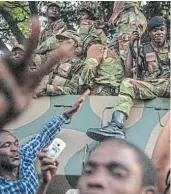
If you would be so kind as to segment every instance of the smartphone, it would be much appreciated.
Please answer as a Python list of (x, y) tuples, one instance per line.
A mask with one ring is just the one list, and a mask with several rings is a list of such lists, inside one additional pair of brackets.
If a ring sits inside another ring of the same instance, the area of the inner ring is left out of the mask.
[(66, 146), (66, 143), (62, 140), (58, 138), (57, 138), (53, 140), (49, 147), (49, 149), (48, 153), (50, 157), (54, 160), (62, 153)]

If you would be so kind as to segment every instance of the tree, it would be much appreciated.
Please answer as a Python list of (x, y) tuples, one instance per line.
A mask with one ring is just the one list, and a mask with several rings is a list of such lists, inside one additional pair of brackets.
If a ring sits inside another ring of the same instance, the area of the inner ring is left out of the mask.
[[(40, 16), (41, 27), (45, 25), (46, 7), (49, 2), (43, 1), (25, 1), (21, 2), (17, 1), (0, 1), (0, 47), (2, 51), (7, 51), (6, 43), (11, 41), (11, 39), (15, 39), (18, 43), (23, 43), (27, 37), (29, 28), (28, 23), (30, 16), (37, 14)], [(100, 19), (104, 21), (108, 21), (108, 20), (111, 15), (113, 10), (113, 6), (114, 2), (110, 1), (69, 1), (60, 1), (56, 2), (61, 6), (61, 17), (65, 22), (69, 28), (77, 29), (78, 25), (78, 11), (83, 7), (90, 8), (96, 19)], [(162, 1), (157, 2), (155, 1), (151, 1), (147, 3), (141, 7), (142, 11), (145, 15), (148, 21), (152, 17), (156, 15), (161, 15), (165, 17), (168, 25), (168, 29), (170, 29), (170, 2)], [(114, 29), (110, 29), (108, 33), (110, 39), (114, 33)], [(147, 33), (146, 31), (144, 38), (145, 42), (147, 39)]]

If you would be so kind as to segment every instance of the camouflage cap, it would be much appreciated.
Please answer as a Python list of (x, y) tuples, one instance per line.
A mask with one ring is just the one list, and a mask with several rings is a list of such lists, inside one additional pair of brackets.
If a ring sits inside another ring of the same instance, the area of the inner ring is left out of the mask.
[(53, 2), (55, 3), (50, 3), (47, 8), (47, 10), (51, 7), (53, 6), (58, 8), (60, 11), (60, 7), (57, 3)]
[(89, 19), (94, 19), (94, 12), (91, 8), (87, 7), (82, 7), (78, 12), (78, 13), (85, 12), (89, 15)]
[(24, 46), (20, 44), (15, 44), (17, 45), (14, 45), (11, 51), (13, 51), (19, 48), (20, 49), (24, 51), (25, 51), (25, 50)]
[(61, 33), (59, 34), (56, 34), (56, 38), (60, 40), (61, 39), (64, 37), (69, 39), (73, 39), (76, 43), (78, 47), (79, 42), (80, 44), (80, 39), (79, 35), (76, 31), (70, 30), (66, 30)]
[(164, 25), (166, 25), (166, 23), (165, 19), (161, 16), (156, 16), (152, 18), (151, 18), (149, 22), (148, 23), (148, 29), (150, 32), (153, 28), (158, 27)]

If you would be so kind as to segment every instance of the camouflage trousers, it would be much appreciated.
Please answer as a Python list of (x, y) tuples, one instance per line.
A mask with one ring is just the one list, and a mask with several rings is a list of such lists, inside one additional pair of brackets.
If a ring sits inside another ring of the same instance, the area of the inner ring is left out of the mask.
[(137, 7), (131, 7), (133, 8), (126, 9), (126, 10), (121, 12), (118, 19), (116, 23), (116, 31), (115, 35), (113, 39), (110, 43), (109, 46), (109, 48), (113, 48), (117, 50), (122, 60), (125, 61), (128, 52), (130, 37), (133, 31), (139, 31), (141, 36), (143, 34), (147, 26), (147, 22), (145, 16), (139, 11)]
[(123, 112), (127, 114), (127, 116), (129, 116), (130, 110), (133, 105), (133, 99), (143, 99), (141, 100), (149, 99), (153, 99), (157, 97), (164, 97), (169, 98), (170, 96), (170, 87), (169, 78), (168, 80), (164, 79), (156, 79), (148, 82), (135, 80), (130, 78), (125, 78), (121, 84), (120, 88), (120, 92), (118, 96), (117, 103), (115, 107), (115, 110), (118, 110)]
[(115, 86), (110, 86), (104, 85), (94, 84), (92, 88), (91, 89), (91, 95), (107, 96), (118, 96), (119, 92), (119, 86), (113, 87)]
[(79, 79), (79, 85), (82, 86), (86, 86), (91, 89), (92, 89), (93, 94), (104, 95), (105, 95), (105, 93), (109, 95), (112, 95), (111, 91), (116, 90), (118, 94), (118, 89), (121, 83), (124, 78), (124, 70), (123, 65), (119, 57), (116, 55), (114, 58), (112, 57), (103, 58), (99, 66), (98, 63), (96, 59), (92, 58), (86, 59), (85, 62), (85, 66), (83, 70)]

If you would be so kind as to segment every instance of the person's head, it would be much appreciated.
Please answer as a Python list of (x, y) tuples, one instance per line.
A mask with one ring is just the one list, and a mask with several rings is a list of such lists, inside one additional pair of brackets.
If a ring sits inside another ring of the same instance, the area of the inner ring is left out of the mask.
[(60, 50), (62, 55), (66, 57), (71, 57), (75, 55), (75, 51), (78, 46), (80, 40), (79, 36), (76, 31), (71, 30), (67, 30), (63, 32), (57, 35), (56, 34), (56, 38), (59, 40), (59, 44)]
[(82, 8), (79, 12), (79, 19), (80, 21), (87, 20), (91, 20), (92, 19), (92, 15), (91, 11), (85, 8)]
[(149, 22), (148, 23), (148, 29), (151, 40), (153, 42), (157, 44), (162, 45), (166, 39), (167, 30), (166, 25), (165, 19), (163, 17), (159, 16), (154, 16), (156, 17), (151, 18)]
[(60, 12), (60, 6), (58, 4), (54, 3), (50, 3), (47, 8), (47, 16), (48, 20), (57, 20), (59, 18)]
[(15, 44), (17, 45), (14, 45), (11, 51), (11, 56), (13, 63), (14, 66), (16, 67), (20, 66), (21, 62), (22, 61), (24, 57), (24, 53), (25, 51), (24, 46), (20, 44)]
[(109, 140), (102, 143), (93, 150), (90, 154), (87, 162), (83, 170), (83, 174), (80, 179), (78, 183), (78, 187), (80, 191), (80, 194), (152, 194), (157, 192), (156, 187), (156, 177), (154, 168), (149, 158), (136, 146), (130, 143), (125, 140), (117, 139), (112, 139), (114, 140)]
[(20, 163), (20, 157), (19, 142), (17, 138), (13, 134), (8, 131), (1, 129), (0, 132), (0, 169), (8, 169), (6, 170), (11, 171), (19, 167)]

